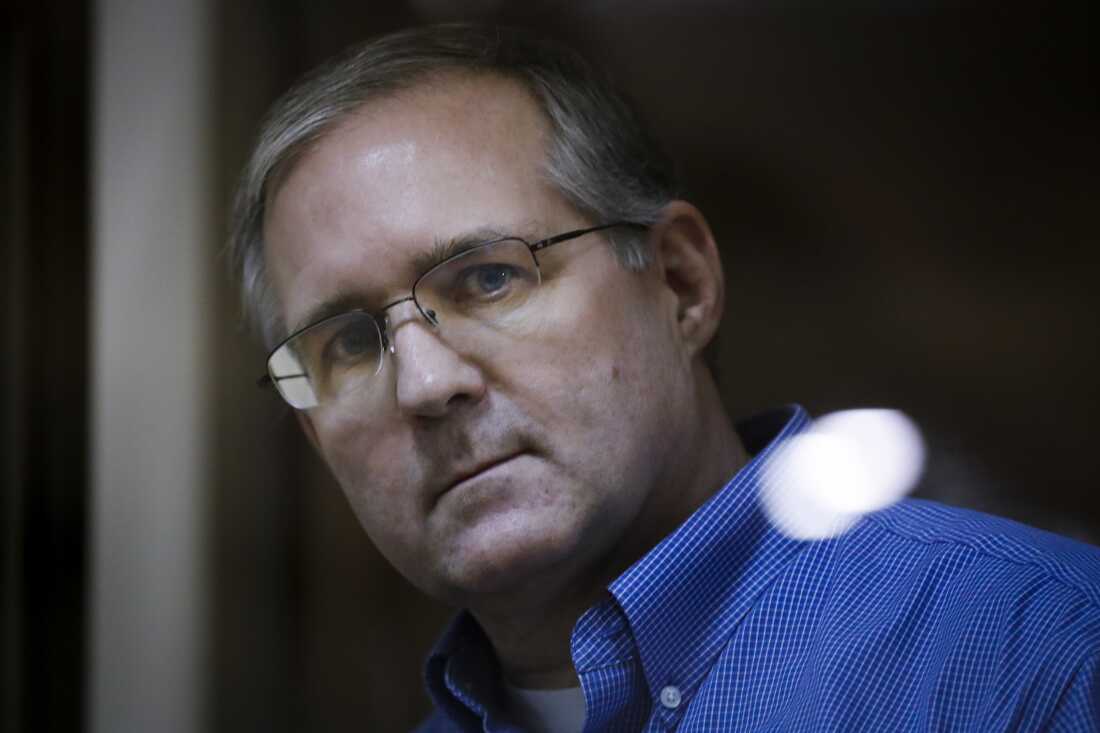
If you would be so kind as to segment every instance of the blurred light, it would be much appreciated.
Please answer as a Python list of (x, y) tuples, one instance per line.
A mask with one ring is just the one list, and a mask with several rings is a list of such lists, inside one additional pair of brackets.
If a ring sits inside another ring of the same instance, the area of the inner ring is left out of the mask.
[(902, 499), (915, 485), (923, 469), (925, 454), (923, 439), (915, 423), (900, 411), (881, 409), (860, 409), (834, 413), (818, 419), (809, 430), (786, 441), (764, 475), (761, 496), (762, 505), (771, 522), (783, 533), (798, 539), (823, 539), (843, 533), (865, 514), (885, 508)]

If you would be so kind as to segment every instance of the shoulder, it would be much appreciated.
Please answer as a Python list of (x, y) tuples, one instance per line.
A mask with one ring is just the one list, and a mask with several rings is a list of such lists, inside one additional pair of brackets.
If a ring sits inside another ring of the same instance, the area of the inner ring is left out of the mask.
[[(833, 706), (819, 712), (826, 719), (847, 720), (848, 712), (874, 708), (879, 699), (907, 700), (908, 710), (933, 726), (946, 722), (953, 728), (1043, 730), (1061, 720), (1078, 721), (1100, 702), (1100, 549), (1004, 519), (914, 499), (867, 517), (841, 537), (808, 546), (764, 598), (768, 612), (757, 625), (773, 650), (780, 639), (802, 639), (805, 647), (789, 646), (786, 653), (806, 666), (809, 683), (820, 687)], [(746, 644), (759, 646), (759, 638), (746, 636)]]
[(898, 556), (947, 555), (957, 558), (958, 572), (993, 573), (1006, 582), (1025, 577), (1035, 581), (1044, 580), (1062, 587), (1086, 605), (1100, 612), (1100, 548), (1002, 518), (922, 500), (907, 500), (889, 509), (869, 516), (860, 527), (862, 538), (896, 549)]
[(871, 573), (883, 579), (876, 594), (878, 602), (892, 606), (906, 625), (923, 626), (937, 643), (954, 649), (957, 664), (965, 667), (982, 662), (1017, 680), (1039, 672), (1046, 681), (1071, 679), (1078, 670), (1100, 657), (1100, 548), (1001, 518), (912, 499), (867, 518), (851, 536), (841, 554), (857, 560), (851, 573)]

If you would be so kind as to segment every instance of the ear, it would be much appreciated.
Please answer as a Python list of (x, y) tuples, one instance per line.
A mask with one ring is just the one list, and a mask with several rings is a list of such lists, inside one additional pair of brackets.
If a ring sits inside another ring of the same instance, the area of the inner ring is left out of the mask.
[(675, 298), (677, 323), (682, 337), (693, 356), (701, 352), (714, 336), (721, 321), (724, 303), (724, 278), (717, 246), (704, 216), (697, 208), (688, 202), (677, 200), (667, 205), (659, 222), (651, 228), (651, 242), (657, 274)]

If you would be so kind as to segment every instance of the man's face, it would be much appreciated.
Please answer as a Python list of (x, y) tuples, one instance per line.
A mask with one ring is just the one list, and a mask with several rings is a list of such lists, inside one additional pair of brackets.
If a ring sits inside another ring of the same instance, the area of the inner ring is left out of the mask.
[[(598, 573), (637, 527), (655, 487), (664, 482), (689, 395), (690, 359), (677, 339), (675, 299), (654, 270), (634, 274), (621, 268), (600, 232), (557, 245), (538, 255), (543, 274), (538, 315), (507, 332), (493, 332), (471, 343), (448, 342), (445, 323), (433, 328), (409, 302), (390, 310), (389, 335), (393, 344), (370, 395), (303, 412), (303, 423), (341, 485), (369, 536), (399, 571), (431, 595), (469, 607), (492, 594), (539, 596), (563, 591)], [(547, 139), (546, 125), (533, 101), (517, 84), (494, 78), (455, 77), (371, 104), (345, 121), (302, 156), (271, 200), (265, 226), (269, 269), (287, 324), (295, 328), (320, 304), (336, 299), (373, 310), (407, 295), (419, 272), (413, 262), (441, 242), (489, 230), (532, 240), (590, 225), (539, 175)]]

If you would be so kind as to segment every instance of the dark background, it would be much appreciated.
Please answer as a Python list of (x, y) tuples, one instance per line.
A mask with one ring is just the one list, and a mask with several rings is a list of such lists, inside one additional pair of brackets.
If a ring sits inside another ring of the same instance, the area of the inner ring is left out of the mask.
[[(899, 407), (918, 420), (929, 444), (929, 464), (917, 494), (1007, 516), (1095, 543), (1100, 541), (1094, 418), (1098, 353), (1096, 330), (1097, 99), (1088, 11), (1071, 6), (947, 8), (918, 2), (832, 12), (762, 3), (497, 3), (395, 2), (244, 0), (216, 8), (216, 200), (227, 202), (264, 109), (297, 75), (353, 41), (425, 20), (480, 17), (533, 27), (572, 43), (610, 69), (637, 102), (682, 168), (690, 199), (707, 214), (721, 247), (730, 297), (719, 349), (723, 397), (735, 417), (786, 402), (800, 402), (814, 413), (867, 405)], [(274, 397), (250, 389), (263, 355), (235, 326), (236, 294), (228, 280), (219, 286), (217, 308), (225, 316), (210, 336), (219, 359), (211, 437), (215, 462), (209, 495), (211, 588), (209, 674), (211, 730), (403, 730), (425, 712), (419, 663), (448, 611), (424, 600), (386, 566), (356, 524), (341, 495)], [(62, 236), (87, 255), (86, 176), (59, 176), (56, 156), (89, 175), (85, 150), (43, 119), (86, 127), (87, 81), (64, 70), (88, 54), (87, 4), (69, 3), (74, 13), (16, 12), (4, 70), (13, 101), (3, 129), (14, 166), (5, 165), (5, 201), (15, 212), (5, 253), (9, 333), (24, 366), (5, 364), (4, 415), (12, 489), (5, 498), (5, 639), (20, 643), (4, 654), (6, 695), (17, 689), (27, 710), (49, 701), (55, 710), (39, 730), (78, 726), (86, 608), (63, 593), (81, 593), (88, 482), (82, 474), (87, 366), (80, 358), (52, 368), (50, 332), (88, 339), (64, 314), (86, 305), (88, 264), (79, 257), (54, 267), (41, 242)], [(40, 460), (59, 451), (75, 460), (67, 476)], [(58, 649), (48, 670), (32, 650)], [(77, 428), (59, 429), (64, 415), (77, 415)], [(41, 328), (19, 326), (32, 311)], [(41, 194), (51, 180), (63, 193)]]

